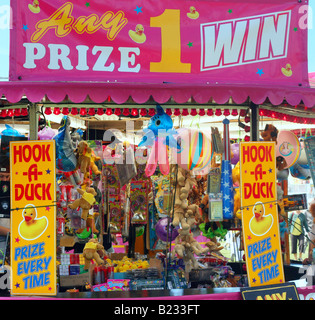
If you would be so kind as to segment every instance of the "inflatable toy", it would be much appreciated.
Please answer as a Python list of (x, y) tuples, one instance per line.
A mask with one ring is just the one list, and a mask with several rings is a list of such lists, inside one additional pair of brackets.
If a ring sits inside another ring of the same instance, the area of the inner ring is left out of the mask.
[(165, 242), (168, 240), (168, 241), (173, 241), (178, 235), (178, 230), (173, 227), (169, 218), (163, 218), (159, 220), (155, 226), (155, 230), (157, 237), (161, 240)]
[(233, 154), (232, 158), (231, 159), (231, 164), (236, 165), (239, 161), (239, 144), (237, 143), (235, 143), (231, 145), (231, 151)]
[(58, 130), (58, 132), (54, 139), (56, 142), (56, 168), (62, 171), (69, 172), (75, 170), (77, 165), (77, 160), (75, 155), (69, 130), (70, 126), (70, 117), (64, 116), (61, 121), (61, 125)]
[(52, 140), (53, 138), (57, 133), (55, 130), (47, 126), (45, 127), (41, 130), (38, 132), (38, 136), (39, 140)]
[[(190, 129), (182, 128), (178, 129), (178, 133), (177, 140), (180, 144), (181, 148), (180, 150), (173, 149), (172, 151), (175, 162), (182, 168), (188, 171), (192, 171), (197, 174), (201, 173), (201, 172), (210, 167), (212, 151), (212, 146), (210, 137), (205, 133), (195, 129)], [(209, 173), (205, 171), (204, 173)]]
[(142, 139), (138, 145), (139, 148), (143, 146), (151, 148), (146, 167), (145, 172), (148, 177), (153, 175), (157, 167), (157, 164), (159, 164), (159, 169), (163, 175), (167, 175), (169, 172), (169, 164), (167, 147), (180, 149), (180, 146), (175, 139), (174, 136), (176, 132), (173, 128), (173, 123), (171, 117), (164, 112), (163, 108), (159, 104), (156, 107), (156, 114), (151, 118), (149, 122), (148, 127), (143, 130), (145, 134)]
[(283, 169), (289, 168), (295, 164), (299, 158), (300, 156), (301, 146), (300, 148), (300, 143), (296, 135), (292, 132), (288, 130), (284, 130), (279, 132), (277, 139), (276, 152), (276, 156), (282, 156), (285, 160), (286, 161), (286, 165)]

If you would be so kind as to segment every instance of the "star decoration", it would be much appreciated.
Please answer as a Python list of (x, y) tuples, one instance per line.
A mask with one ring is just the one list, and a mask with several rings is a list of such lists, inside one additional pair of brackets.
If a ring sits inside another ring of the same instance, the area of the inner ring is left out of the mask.
[(27, 25), (23, 25), (22, 29), (25, 31), (29, 29)]
[(269, 173), (273, 173), (271, 172), (273, 171), (270, 167), (269, 172)]
[(257, 281), (254, 277), (252, 280), (253, 284), (254, 283)]
[(87, 7), (91, 6), (90, 5), (90, 3), (88, 2), (84, 5)]
[(15, 285), (16, 288), (20, 288), (20, 283), (17, 282)]
[(263, 69), (258, 69), (257, 67), (257, 72), (255, 73), (260, 75), (258, 76), (262, 76), (263, 73), (264, 75)]
[(269, 208), (272, 208), (273, 206), (273, 204), (271, 204), (270, 203)]
[(51, 172), (50, 168), (49, 170), (48, 168), (46, 171), (46, 174), (50, 174)]
[(252, 238), (249, 234), (247, 238), (249, 240), (251, 240)]
[(46, 211), (50, 211), (50, 207), (48, 205), (46, 208)]
[(142, 11), (142, 7), (136, 6), (136, 9), (133, 10), (137, 12), (137, 14), (142, 13), (144, 13)]
[(296, 27), (292, 29), (294, 30), (292, 31), (296, 31), (295, 32), (299, 29)]
[(232, 9), (229, 9), (228, 12), (230, 15), (232, 13)]
[(187, 45), (190, 47), (194, 46), (193, 45), (192, 41), (191, 43), (190, 41)]
[(19, 237), (15, 238), (15, 243), (19, 243), (20, 241)]

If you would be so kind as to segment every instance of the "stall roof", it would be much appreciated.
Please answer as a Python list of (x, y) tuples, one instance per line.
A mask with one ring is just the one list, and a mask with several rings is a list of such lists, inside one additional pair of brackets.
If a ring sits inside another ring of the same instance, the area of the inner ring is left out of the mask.
[(151, 97), (158, 103), (162, 104), (167, 102), (172, 97), (175, 102), (180, 104), (185, 103), (192, 98), (199, 104), (207, 104), (211, 99), (220, 104), (225, 104), (231, 97), (235, 104), (243, 104), (248, 98), (255, 104), (262, 104), (268, 99), (272, 105), (279, 105), (284, 101), (293, 106), (302, 103), (308, 108), (315, 106), (315, 73), (310, 74), (310, 87), (279, 86), (275, 87), (260, 85), (245, 85), (241, 83), (223, 83), (192, 84), (161, 83), (161, 84), (140, 83), (96, 82), (26, 82), (22, 81), (6, 82), (0, 82), (0, 96), (3, 95), (11, 103), (18, 103), (25, 95), (30, 102), (35, 103), (40, 102), (46, 96), (51, 102), (56, 103), (64, 101), (66, 97), (74, 103), (82, 103), (88, 98), (97, 103), (102, 103), (110, 97), (116, 104), (123, 104), (131, 97), (135, 103), (142, 104), (147, 102)]

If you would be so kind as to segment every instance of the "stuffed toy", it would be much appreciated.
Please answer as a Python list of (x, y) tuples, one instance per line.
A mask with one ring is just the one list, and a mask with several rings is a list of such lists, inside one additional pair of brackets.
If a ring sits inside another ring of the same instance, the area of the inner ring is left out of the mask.
[(276, 167), (278, 171), (280, 171), (286, 168), (287, 167), (287, 163), (285, 159), (286, 158), (284, 158), (281, 156), (277, 156), (276, 159)]
[(278, 130), (272, 125), (271, 124), (267, 124), (265, 127), (264, 131), (261, 133), (261, 137), (262, 137), (264, 141), (277, 141), (278, 134)]
[(199, 206), (202, 212), (202, 220), (206, 223), (210, 222), (209, 221), (208, 213), (209, 211), (209, 196), (207, 193), (202, 199), (201, 204)]
[(80, 169), (81, 173), (83, 173), (84, 177), (88, 172), (89, 174), (90, 167), (94, 173), (98, 175), (101, 174), (101, 173), (98, 168), (95, 164), (96, 161), (100, 160), (100, 157), (97, 157), (86, 141), (80, 141), (75, 151), (77, 159), (77, 169)]
[(96, 202), (95, 197), (97, 194), (94, 188), (87, 187), (85, 191), (81, 189), (77, 189), (77, 191), (81, 196), (81, 198), (77, 199), (72, 203), (67, 206), (72, 209), (77, 209), (79, 206), (82, 210), (81, 218), (86, 221), (90, 210), (95, 203)]
[(214, 239), (208, 241), (208, 242), (205, 243), (206, 248), (207, 248), (209, 253), (211, 254), (213, 252), (217, 252), (223, 249), (224, 247), (220, 245), (221, 244), (217, 242), (216, 238), (212, 238)]
[(85, 246), (83, 250), (83, 256), (85, 261), (84, 270), (88, 270), (90, 266), (91, 260), (94, 259), (97, 264), (100, 265), (104, 264), (104, 260), (101, 258), (105, 258), (106, 253), (103, 246), (98, 241), (98, 240), (93, 238), (93, 239), (88, 240), (90, 241), (85, 244)]
[(235, 214), (237, 218), (241, 219), (241, 211), (240, 213), (241, 203), (240, 189), (239, 187), (234, 189), (235, 190), (234, 199), (234, 214)]
[(178, 229), (178, 235), (175, 240), (175, 246), (172, 252), (172, 258), (177, 254), (178, 257), (184, 260), (185, 268), (185, 272), (190, 272), (194, 268), (198, 268), (199, 266), (197, 261), (194, 255), (200, 255), (206, 253), (208, 250), (208, 248), (202, 248), (196, 239), (194, 239), (191, 233), (190, 229)]
[[(177, 174), (177, 184), (174, 189), (175, 197), (174, 209), (171, 213), (173, 216), (172, 226), (176, 227), (180, 225), (184, 229), (189, 229), (190, 225), (187, 222), (186, 218), (190, 218), (191, 215), (195, 214), (195, 208), (191, 207), (189, 212), (187, 215), (188, 206), (189, 208), (188, 200), (189, 194), (193, 188), (196, 184), (196, 180), (191, 176), (189, 171), (187, 171), (182, 168), (178, 167)], [(171, 168), (173, 174), (175, 170), (175, 166)]]
[(235, 186), (239, 186), (240, 180), (240, 162), (238, 162), (232, 170), (232, 177), (233, 185)]

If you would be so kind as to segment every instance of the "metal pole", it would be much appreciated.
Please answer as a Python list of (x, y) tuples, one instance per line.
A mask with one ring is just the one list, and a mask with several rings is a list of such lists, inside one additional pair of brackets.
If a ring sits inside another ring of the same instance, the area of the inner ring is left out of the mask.
[(250, 104), (251, 116), (251, 141), (259, 141), (259, 106), (251, 102)]
[(30, 140), (38, 140), (38, 130), (39, 112), (39, 106), (36, 104), (30, 104), (29, 107), (29, 134)]

